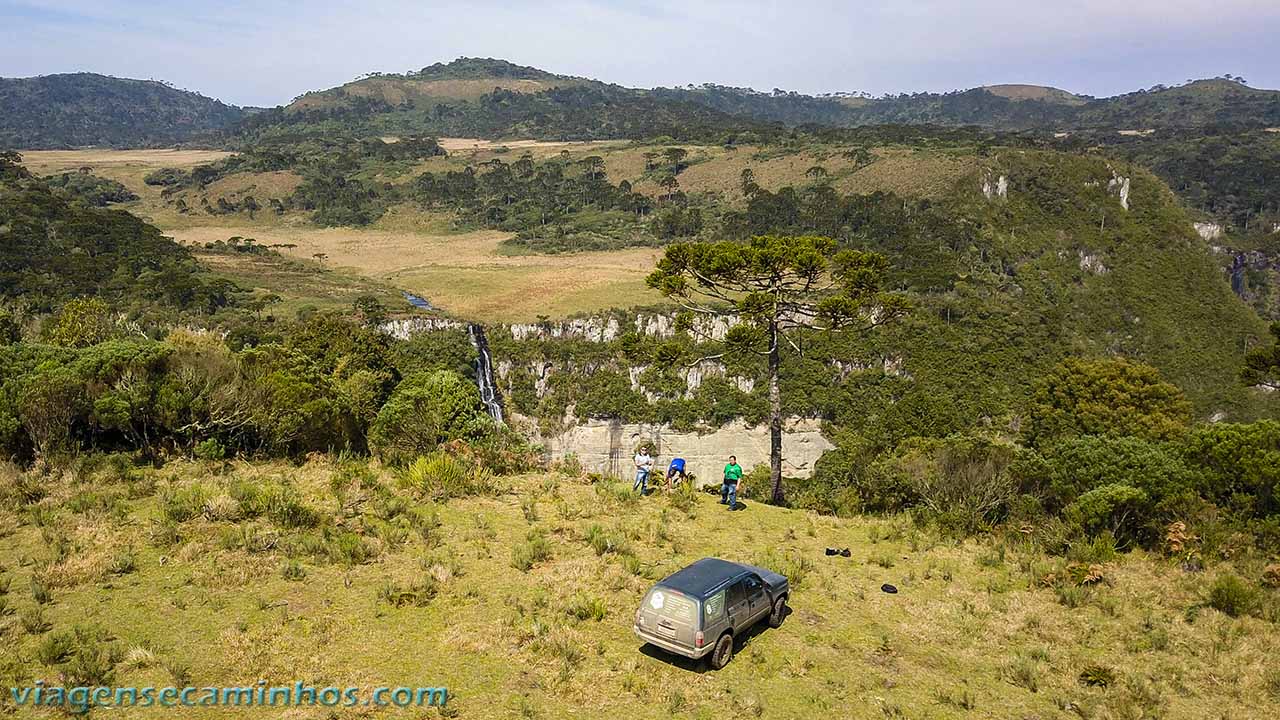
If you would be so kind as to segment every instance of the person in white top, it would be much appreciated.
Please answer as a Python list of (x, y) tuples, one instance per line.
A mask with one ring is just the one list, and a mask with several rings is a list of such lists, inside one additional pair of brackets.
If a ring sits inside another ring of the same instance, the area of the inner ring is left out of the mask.
[(654, 466), (654, 459), (650, 454), (650, 446), (646, 444), (640, 447), (633, 459), (636, 470), (636, 478), (633, 486), (633, 490), (638, 490), (641, 495), (645, 494), (647, 487), (647, 481)]

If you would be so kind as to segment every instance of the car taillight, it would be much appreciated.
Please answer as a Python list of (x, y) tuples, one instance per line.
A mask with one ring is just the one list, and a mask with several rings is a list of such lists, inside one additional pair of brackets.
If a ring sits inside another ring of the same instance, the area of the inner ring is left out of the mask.
[(704, 634), (701, 630), (695, 633), (695, 647), (701, 648), (704, 643)]
[(636, 624), (642, 626), (645, 624), (643, 614), (639, 609), (636, 613), (635, 620)]

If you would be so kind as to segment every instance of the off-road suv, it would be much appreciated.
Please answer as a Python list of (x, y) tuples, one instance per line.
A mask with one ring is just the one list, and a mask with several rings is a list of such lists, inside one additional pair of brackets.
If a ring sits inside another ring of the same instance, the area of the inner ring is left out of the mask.
[(647, 593), (636, 613), (634, 631), (645, 642), (672, 653), (695, 659), (708, 657), (712, 669), (722, 669), (732, 658), (735, 640), (756, 623), (765, 618), (774, 629), (781, 625), (786, 615), (789, 584), (786, 577), (765, 569), (715, 558), (704, 558), (660, 581)]

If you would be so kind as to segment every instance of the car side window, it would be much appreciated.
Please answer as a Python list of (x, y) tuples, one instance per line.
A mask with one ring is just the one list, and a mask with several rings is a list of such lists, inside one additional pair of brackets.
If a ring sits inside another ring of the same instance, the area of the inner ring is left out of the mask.
[(743, 579), (745, 586), (746, 593), (749, 595), (753, 595), (760, 590), (763, 584), (757, 576), (751, 575)]
[(744, 581), (740, 580), (733, 583), (728, 590), (728, 603), (731, 606), (746, 599), (746, 594)]
[(727, 591), (722, 590), (707, 599), (704, 604), (704, 618), (709, 621), (720, 617), (724, 611), (726, 595)]

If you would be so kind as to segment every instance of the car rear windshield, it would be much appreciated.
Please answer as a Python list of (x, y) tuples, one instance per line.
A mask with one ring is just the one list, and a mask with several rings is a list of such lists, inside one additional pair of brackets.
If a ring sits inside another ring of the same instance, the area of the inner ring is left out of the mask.
[(659, 587), (653, 590), (646, 601), (651, 609), (664, 617), (686, 623), (693, 623), (697, 616), (697, 602), (691, 598), (670, 589)]

